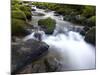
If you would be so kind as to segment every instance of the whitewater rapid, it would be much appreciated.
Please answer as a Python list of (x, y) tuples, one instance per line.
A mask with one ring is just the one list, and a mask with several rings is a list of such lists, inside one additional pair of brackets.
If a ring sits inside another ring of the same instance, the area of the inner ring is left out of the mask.
[[(61, 16), (54, 16), (54, 11), (46, 12), (44, 12), (44, 10), (36, 8), (37, 10), (35, 12), (43, 13), (46, 15), (44, 16), (33, 16), (33, 19), (36, 19), (34, 24), (37, 24), (37, 21), (42, 18), (43, 19), (47, 17), (50, 17), (56, 20), (56, 27), (53, 34), (52, 35), (48, 35), (43, 31), (38, 31), (41, 35), (42, 33), (42, 41), (46, 43), (50, 46), (49, 49), (49, 53), (50, 51), (51, 55), (54, 55), (57, 60), (62, 64), (61, 70), (63, 71), (70, 70), (78, 70), (91, 69), (95, 69), (96, 65), (95, 67), (96, 62), (95, 55), (95, 47), (93, 45), (89, 44), (84, 41), (84, 37), (77, 32), (77, 30), (82, 28), (83, 27), (75, 26), (71, 23), (64, 21), (62, 20), (63, 16), (59, 15)], [(34, 36), (35, 33), (33, 31), (33, 33), (27, 36), (24, 40), (31, 39), (37, 39)]]

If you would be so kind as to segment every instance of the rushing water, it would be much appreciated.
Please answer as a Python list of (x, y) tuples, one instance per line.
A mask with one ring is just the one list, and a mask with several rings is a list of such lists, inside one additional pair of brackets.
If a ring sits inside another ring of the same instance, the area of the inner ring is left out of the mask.
[[(67, 70), (74, 70), (89, 69), (94, 69), (95, 67), (95, 47), (90, 44), (89, 44), (84, 41), (84, 37), (79, 34), (78, 32), (78, 30), (79, 32), (82, 27), (78, 26), (68, 22), (64, 21), (63, 20), (63, 16), (59, 15), (61, 16), (54, 16), (54, 11), (44, 12), (46, 11), (41, 9), (35, 8), (37, 10), (31, 13), (37, 14), (38, 13), (42, 13), (46, 15), (44, 16), (33, 16), (32, 24), (38, 26), (37, 23), (39, 19), (43, 19), (49, 17), (50, 17), (56, 20), (56, 27), (53, 34), (51, 35), (47, 35), (42, 31), (37, 31), (42, 34), (42, 41), (47, 43), (50, 46), (49, 51), (51, 54), (55, 55), (55, 57), (62, 65), (61, 69), (62, 71)], [(34, 39), (36, 38), (32, 35), (34, 35), (34, 31), (33, 33), (27, 36), (24, 40), (31, 39), (29, 38)]]

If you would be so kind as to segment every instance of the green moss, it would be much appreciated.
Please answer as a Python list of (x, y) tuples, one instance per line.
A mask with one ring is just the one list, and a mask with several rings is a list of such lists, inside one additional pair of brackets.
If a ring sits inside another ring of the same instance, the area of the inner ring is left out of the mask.
[(53, 33), (53, 31), (55, 27), (56, 21), (50, 18), (45, 18), (47, 19), (41, 19), (38, 21), (38, 25), (40, 25), (44, 30), (47, 34), (49, 34)]
[(24, 13), (24, 12), (16, 10), (14, 11), (12, 11), (12, 18), (19, 19), (26, 21), (26, 17)]
[(87, 21), (89, 26), (91, 27), (96, 25), (96, 16), (94, 16), (90, 17)]
[(23, 11), (31, 11), (31, 7), (30, 6), (20, 5), (19, 9)]
[(12, 35), (19, 36), (21, 36), (26, 35), (25, 26), (27, 26), (27, 25), (26, 21), (17, 19), (12, 19), (12, 26), (11, 24)]
[(19, 8), (12, 5), (11, 8), (12, 12), (14, 10), (19, 10)]
[(95, 13), (96, 10), (95, 6), (85, 6), (83, 10), (81, 11), (83, 11), (82, 14), (84, 16), (88, 18), (96, 14)]
[(19, 0), (11, 0), (12, 5), (14, 5), (19, 4)]
[(31, 7), (22, 5), (19, 7), (20, 10), (24, 12), (28, 20), (31, 20), (32, 16), (31, 11)]

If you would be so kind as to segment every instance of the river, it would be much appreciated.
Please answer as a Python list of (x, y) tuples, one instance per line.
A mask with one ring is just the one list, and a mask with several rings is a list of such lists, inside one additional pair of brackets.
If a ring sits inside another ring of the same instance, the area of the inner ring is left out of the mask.
[[(33, 14), (42, 13), (45, 15), (43, 16), (33, 15), (32, 17), (32, 21), (31, 23), (37, 27), (38, 27), (38, 24), (37, 23), (39, 19), (43, 19), (48, 17), (52, 17), (51, 18), (56, 20), (56, 27), (53, 34), (52, 35), (48, 35), (43, 32), (45, 31), (40, 31), (39, 29), (39, 31), (42, 35), (42, 41), (46, 43), (50, 46), (49, 49), (49, 54), (54, 55), (56, 60), (57, 60), (62, 64), (61, 71), (78, 70), (91, 69), (95, 69), (96, 65), (95, 48), (93, 45), (89, 44), (84, 41), (84, 36), (80, 35), (79, 32), (83, 27), (78, 25), (73, 25), (75, 24), (65, 21), (63, 21), (63, 17), (62, 15), (56, 16), (55, 15), (54, 11), (51, 11), (45, 12), (45, 10), (34, 7), (33, 8), (37, 10), (36, 11), (32, 11)], [(34, 35), (34, 31), (33, 33), (25, 37), (24, 40), (30, 39), (34, 39), (36, 38), (32, 35)]]

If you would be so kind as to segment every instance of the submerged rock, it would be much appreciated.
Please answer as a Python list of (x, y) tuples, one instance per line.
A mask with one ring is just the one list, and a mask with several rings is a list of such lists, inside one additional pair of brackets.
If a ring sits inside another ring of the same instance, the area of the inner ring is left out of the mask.
[(42, 40), (42, 35), (39, 33), (35, 33), (34, 36), (36, 38), (40, 41)]
[(46, 43), (37, 41), (31, 39), (24, 42), (20, 42), (22, 41), (15, 43), (17, 42), (13, 43), (12, 44), (12, 54), (11, 52), (12, 58), (11, 58), (12, 60), (11, 65), (12, 63), (11, 67), (11, 70), (12, 74), (15, 74), (20, 72), (22, 68), (31, 63), (33, 62), (31, 61), (34, 61), (38, 59), (44, 54), (49, 51), (48, 50), (49, 47)]

